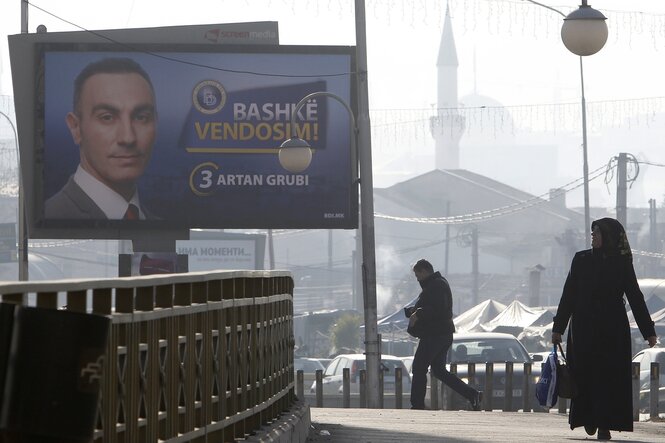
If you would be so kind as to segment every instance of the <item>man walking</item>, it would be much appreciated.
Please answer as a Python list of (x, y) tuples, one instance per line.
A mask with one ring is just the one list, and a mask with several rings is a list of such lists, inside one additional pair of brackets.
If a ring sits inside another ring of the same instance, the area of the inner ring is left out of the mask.
[(413, 267), (414, 274), (422, 289), (415, 306), (404, 308), (406, 316), (413, 322), (412, 316), (416, 316), (417, 330), (419, 341), (412, 367), (413, 375), (411, 391), (411, 399), (412, 409), (424, 409), (424, 402), (427, 380), (426, 375), (430, 365), (432, 374), (455, 391), (467, 399), (471, 404), (472, 409), (480, 410), (482, 399), (482, 392), (475, 389), (465, 383), (454, 374), (450, 373), (445, 366), (446, 355), (452, 343), (455, 328), (452, 318), (452, 295), (448, 282), (438, 271), (434, 273), (433, 266), (427, 260), (421, 259)]

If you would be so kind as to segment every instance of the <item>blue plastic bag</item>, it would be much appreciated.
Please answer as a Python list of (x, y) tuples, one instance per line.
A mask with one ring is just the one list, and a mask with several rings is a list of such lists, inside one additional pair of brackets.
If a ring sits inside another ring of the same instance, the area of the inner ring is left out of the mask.
[(556, 348), (555, 346), (553, 350), (548, 356), (542, 367), (542, 371), (539, 379), (536, 385), (535, 394), (540, 405), (549, 409), (555, 406), (558, 398), (557, 385), (557, 376), (556, 365), (557, 361)]

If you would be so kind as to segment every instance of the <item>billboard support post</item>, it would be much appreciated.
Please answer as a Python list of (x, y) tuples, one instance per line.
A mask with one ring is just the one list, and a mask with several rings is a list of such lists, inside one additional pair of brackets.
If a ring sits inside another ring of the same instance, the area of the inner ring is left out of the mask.
[(18, 209), (17, 213), (18, 237), (18, 279), (21, 281), (26, 281), (29, 279), (28, 268), (28, 238), (26, 226), (24, 196), (24, 188), (23, 188), (17, 131), (11, 119), (4, 113), (0, 111), (0, 113), (9, 123), (14, 133), (17, 162), (18, 184)]
[(358, 143), (360, 147), (358, 155), (360, 174), (362, 245), (365, 330), (365, 340), (366, 364), (368, 371), (368, 408), (380, 408), (379, 368), (381, 359), (380, 340), (377, 324), (376, 266), (375, 253), (374, 211), (371, 140), (368, 95), (368, 76), (366, 34), (365, 0), (355, 0), (356, 57), (357, 69), (358, 113)]
[(29, 4), (28, 0), (21, 0), (21, 33), (26, 34), (24, 33), (28, 33), (28, 12)]

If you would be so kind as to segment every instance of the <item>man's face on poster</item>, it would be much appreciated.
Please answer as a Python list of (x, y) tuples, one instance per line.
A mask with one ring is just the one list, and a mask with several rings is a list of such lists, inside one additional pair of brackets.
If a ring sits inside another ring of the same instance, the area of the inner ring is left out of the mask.
[(132, 187), (144, 171), (150, 158), (156, 134), (156, 113), (154, 96), (151, 86), (142, 76), (136, 73), (100, 73), (92, 76), (86, 80), (82, 88), (79, 102), (74, 112), (67, 115), (67, 123), (75, 143), (79, 145), (81, 167), (103, 183), (115, 190)]

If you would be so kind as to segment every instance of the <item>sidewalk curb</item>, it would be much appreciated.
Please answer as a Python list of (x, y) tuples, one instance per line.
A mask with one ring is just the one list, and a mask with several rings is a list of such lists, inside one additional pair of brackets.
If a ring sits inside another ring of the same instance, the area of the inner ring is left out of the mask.
[(283, 443), (304, 443), (308, 437), (311, 424), (310, 405), (302, 401), (296, 403), (279, 417), (270, 423), (258, 430), (256, 434), (247, 438), (242, 441), (262, 443), (272, 442)]

